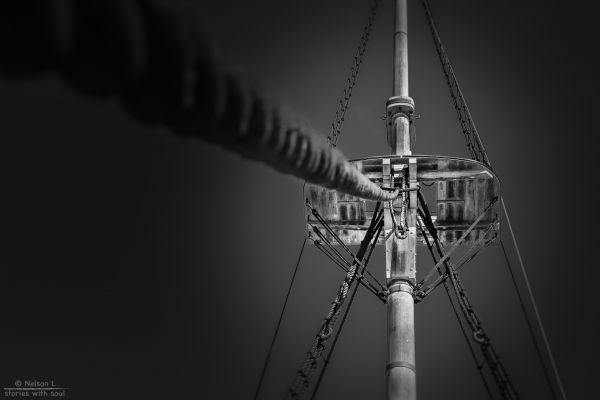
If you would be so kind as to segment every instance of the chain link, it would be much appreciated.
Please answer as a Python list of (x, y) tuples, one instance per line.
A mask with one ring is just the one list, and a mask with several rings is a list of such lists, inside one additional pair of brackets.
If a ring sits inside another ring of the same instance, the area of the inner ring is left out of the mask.
[(519, 396), (511, 382), (507, 373), (488, 337), (482, 325), (481, 321), (470, 302), (465, 290), (457, 274), (451, 266), (447, 263), (446, 268), (449, 277), (458, 299), (463, 314), (472, 331), (473, 340), (478, 343), (480, 347), (485, 360), (489, 367), (504, 399), (519, 399)]
[[(315, 337), (311, 346), (286, 395), (286, 399), (299, 399), (310, 386), (311, 379), (319, 363), (318, 360), (322, 357), (326, 343), (333, 333), (334, 327), (345, 301), (348, 296), (348, 291), (352, 285), (363, 277), (358, 268), (363, 267), (363, 274), (371, 254), (365, 257), (366, 253), (369, 248), (373, 249), (378, 238), (374, 236), (375, 232), (379, 236), (382, 225), (378, 227), (382, 222), (382, 213), (374, 216), (356, 255), (352, 254), (353, 260), (352, 264), (349, 266), (345, 277), (318, 332)], [(327, 229), (331, 230), (327, 223), (310, 204), (307, 199), (307, 206), (311, 208), (316, 216)], [(341, 244), (343, 243), (332, 230), (335, 239)], [(379, 202), (376, 207), (376, 212), (379, 207)]]
[[(507, 400), (518, 400), (519, 396), (511, 382), (506, 371), (489, 339), (487, 334), (484, 329), (480, 319), (471, 303), (456, 271), (452, 266), (449, 259), (444, 262), (445, 274), (451, 282), (452, 287), (457, 299), (462, 313), (471, 331), (472, 338), (478, 345), (503, 398)], [(423, 217), (422, 221), (428, 229), (440, 257), (445, 258), (443, 249), (434, 226), (426, 203), (424, 199), (420, 198), (423, 209)], [(435, 260), (433, 249), (426, 237), (425, 233), (423, 233), (432, 256)], [(446, 285), (444, 277), (442, 276), (441, 283)], [(422, 230), (421, 220), (417, 219), (421, 228)], [(417, 294), (421, 291), (417, 289)], [(420, 294), (422, 300), (423, 294)], [(441, 275), (439, 268), (438, 271)]]
[[(407, 215), (406, 212), (408, 204), (408, 193), (405, 191), (401, 193), (400, 222), (399, 224), (395, 215), (395, 211), (393, 203), (394, 200), (389, 201), (389, 206), (393, 228), (393, 232), (398, 239), (404, 239), (407, 237), (408, 231)], [(407, 187), (406, 179), (400, 175), (400, 185), (401, 189), (406, 189)], [(392, 173), (392, 187), (394, 187), (394, 178)]]
[(466, 143), (472, 158), (480, 162), (484, 163), (491, 168), (491, 165), (474, 123), (452, 67), (450, 60), (445, 49), (434, 21), (433, 17), (429, 4), (427, 0), (421, 0), (424, 7), (428, 22), (435, 44), (436, 48), (450, 92), (451, 97), (453, 102)]
[(325, 344), (333, 332), (333, 327), (338, 318), (340, 312), (348, 293), (349, 288), (356, 278), (358, 263), (353, 263), (346, 275), (342, 283), (327, 315), (322, 325), (313, 342), (311, 347), (304, 360), (301, 368), (298, 372), (294, 381), (289, 389), (287, 398), (292, 399), (298, 399), (310, 385), (310, 381), (315, 371), (318, 364), (318, 359), (322, 357), (323, 352), (325, 348)]
[(366, 25), (363, 30), (358, 48), (354, 58), (353, 64), (350, 70), (350, 75), (346, 80), (346, 85), (343, 91), (343, 95), (338, 101), (338, 108), (335, 114), (335, 120), (331, 125), (330, 132), (327, 139), (332, 147), (336, 147), (342, 128), (349, 105), (357, 79), (366, 49), (368, 43), (372, 32), (373, 26), (379, 7), (380, 0), (374, 0)]

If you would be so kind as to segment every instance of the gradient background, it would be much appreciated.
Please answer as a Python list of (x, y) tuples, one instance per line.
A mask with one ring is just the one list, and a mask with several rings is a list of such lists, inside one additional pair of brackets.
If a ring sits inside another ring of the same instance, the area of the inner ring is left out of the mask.
[[(251, 399), (303, 236), (302, 182), (203, 143), (173, 137), (161, 128), (140, 126), (129, 118), (116, 101), (95, 101), (73, 92), (55, 77), (24, 81), (0, 80), (0, 174), (2, 185), (0, 221), (0, 386), (12, 386), (15, 379), (50, 380), (70, 388), (69, 399), (185, 398), (220, 399)], [(598, 98), (592, 11), (556, 1), (484, 2), (431, 0), (439, 29), (488, 153), (503, 184), (503, 192), (568, 397), (578, 399), (597, 397), (598, 356), (597, 267), (593, 252), (597, 238), (594, 205), (597, 177), (591, 154)], [(309, 119), (315, 128), (327, 132), (371, 3), (357, 0), (257, 1), (199, 2), (200, 20), (229, 67), (244, 70), (248, 77)], [(491, 247), (462, 272), (465, 286), (523, 399), (550, 399), (499, 247)], [(482, 399), (486, 396), (443, 292), (436, 292), (416, 307), (418, 398)], [(320, 399), (383, 399), (385, 383), (385, 306), (361, 290), (320, 391)], [(280, 399), (292, 379), (344, 275), (312, 247), (307, 248), (261, 398)], [(410, 90), (420, 116), (414, 153), (466, 156), (466, 151), (420, 4), (409, 1)], [(382, 5), (339, 145), (349, 158), (388, 153), (383, 116), (386, 99), (391, 95), (393, 0), (384, 0)], [(372, 258), (371, 270), (383, 278), (384, 258), (382, 248)], [(420, 272), (432, 266), (428, 254), (419, 252)]]

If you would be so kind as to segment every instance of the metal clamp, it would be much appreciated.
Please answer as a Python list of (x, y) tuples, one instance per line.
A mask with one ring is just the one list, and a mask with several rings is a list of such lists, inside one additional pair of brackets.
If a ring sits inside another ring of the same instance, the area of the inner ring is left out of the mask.
[(408, 97), (395, 96), (388, 99), (386, 103), (386, 113), (389, 125), (391, 125), (395, 119), (402, 115), (406, 117), (411, 121), (413, 116), (415, 107), (414, 102), (412, 98)]
[(393, 368), (407, 368), (413, 371), (414, 372), (416, 372), (416, 368), (415, 365), (409, 362), (403, 361), (396, 361), (394, 362), (388, 363), (386, 366), (386, 371), (388, 371), (392, 369)]
[(389, 285), (388, 288), (388, 296), (393, 293), (398, 292), (405, 292), (412, 295), (413, 293), (413, 286), (409, 283), (407, 281), (399, 280), (401, 281), (396, 281)]

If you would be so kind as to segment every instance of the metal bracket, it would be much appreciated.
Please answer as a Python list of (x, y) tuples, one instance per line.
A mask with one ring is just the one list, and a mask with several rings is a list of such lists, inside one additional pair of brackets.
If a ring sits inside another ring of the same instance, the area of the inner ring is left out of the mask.
[(406, 116), (410, 120), (412, 121), (413, 116), (415, 108), (414, 102), (412, 98), (408, 97), (395, 96), (388, 99), (386, 103), (386, 113), (388, 121), (388, 125), (391, 125), (396, 118), (402, 115)]
[(393, 149), (395, 146), (395, 138), (394, 123), (397, 118), (404, 117), (408, 119), (411, 126), (413, 122), (413, 116), (415, 107), (413, 99), (409, 97), (394, 96), (388, 99), (386, 103), (387, 134), (388, 143)]

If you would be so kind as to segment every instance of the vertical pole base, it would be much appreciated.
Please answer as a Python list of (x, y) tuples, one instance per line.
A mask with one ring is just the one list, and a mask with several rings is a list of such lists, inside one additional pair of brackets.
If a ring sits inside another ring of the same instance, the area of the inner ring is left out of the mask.
[(388, 362), (386, 367), (387, 389), (387, 400), (416, 400), (416, 379), (415, 356), (414, 317), (413, 285), (407, 281), (393, 281), (388, 284), (389, 295), (387, 304), (388, 316)]

